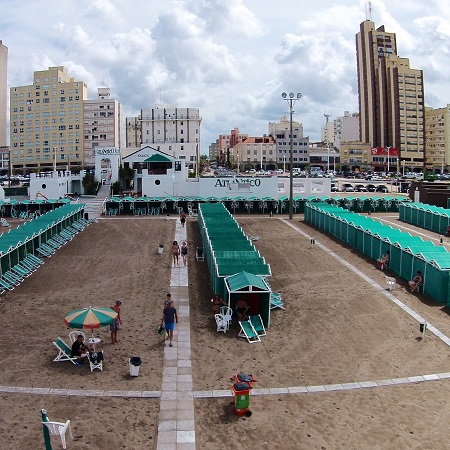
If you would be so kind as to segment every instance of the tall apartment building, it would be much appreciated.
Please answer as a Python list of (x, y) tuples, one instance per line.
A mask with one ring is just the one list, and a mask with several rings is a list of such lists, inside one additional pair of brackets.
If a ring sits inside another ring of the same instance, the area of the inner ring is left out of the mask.
[(2, 40), (0, 40), (0, 147), (7, 146), (7, 72), (8, 52), (8, 48), (2, 44)]
[(27, 173), (33, 170), (52, 170), (53, 167), (64, 169), (69, 165), (82, 166), (83, 162), (84, 120), (83, 101), (87, 99), (87, 87), (85, 83), (69, 77), (64, 66), (57, 66), (41, 71), (35, 71), (32, 85), (10, 88), (10, 152), (12, 169), (17, 173)]
[(141, 127), (141, 145), (148, 145), (172, 156), (186, 161), (187, 167), (191, 169), (197, 169), (200, 159), (200, 131), (201, 119), (198, 108), (178, 108), (177, 105), (166, 105), (156, 104), (154, 109), (141, 109), (140, 119)]
[(441, 173), (449, 167), (450, 163), (450, 103), (445, 107), (436, 109), (430, 108), (425, 108), (425, 122), (426, 146), (425, 144), (426, 165), (427, 169), (439, 171)]
[(9, 148), (7, 145), (8, 141), (7, 136), (7, 72), (8, 52), (8, 48), (2, 44), (2, 40), (0, 40), (0, 174), (3, 175), (8, 174), (9, 168)]
[(360, 142), (369, 143), (373, 147), (382, 148), (391, 147), (399, 149), (401, 165), (411, 168), (422, 168), (424, 160), (424, 98), (423, 71), (409, 68), (409, 59), (397, 57), (396, 34), (386, 32), (383, 25), (375, 30), (375, 25), (370, 19), (361, 23), (359, 32), (356, 36), (360, 122)]
[[(290, 161), (290, 119), (286, 117), (281, 117), (279, 122), (269, 122), (268, 129), (269, 135), (273, 137), (276, 143), (276, 162), (278, 167), (289, 167)], [(292, 123), (293, 159), (293, 166), (295, 167), (304, 168), (309, 162), (309, 137), (303, 137), (303, 124), (293, 121)]]
[(84, 118), (84, 140), (83, 163), (85, 167), (93, 168), (95, 165), (95, 149), (98, 147), (116, 147), (120, 148), (122, 144), (121, 122), (122, 116), (122, 107), (118, 100), (111, 98), (111, 93), (110, 89), (106, 87), (98, 88), (97, 100), (85, 100), (83, 104)]

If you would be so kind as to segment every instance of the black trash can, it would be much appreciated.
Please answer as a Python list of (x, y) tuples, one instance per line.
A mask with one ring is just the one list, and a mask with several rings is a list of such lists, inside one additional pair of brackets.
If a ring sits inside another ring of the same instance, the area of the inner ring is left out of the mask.
[(89, 215), (86, 211), (84, 214), (84, 218), (85, 220), (89, 220)]
[(133, 356), (129, 359), (130, 375), (131, 376), (138, 376), (139, 374), (139, 369), (142, 362), (140, 357), (134, 356)]

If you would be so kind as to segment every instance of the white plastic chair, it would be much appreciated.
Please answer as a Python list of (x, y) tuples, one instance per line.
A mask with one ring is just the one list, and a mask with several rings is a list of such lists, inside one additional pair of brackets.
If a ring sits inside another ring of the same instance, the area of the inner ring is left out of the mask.
[(44, 426), (45, 425), (48, 429), (51, 436), (52, 435), (60, 436), (63, 448), (64, 449), (66, 449), (66, 440), (65, 435), (68, 429), (70, 437), (73, 439), (73, 438), (70, 425), (70, 420), (66, 420), (68, 421), (66, 423), (52, 422), (42, 422)]
[(232, 308), (225, 306), (221, 306), (220, 309), (220, 313), (227, 322), (228, 324), (228, 329), (231, 322), (233, 313)]
[(83, 341), (85, 341), (86, 337), (85, 338), (85, 333), (81, 331), (73, 331), (69, 333), (69, 338), (72, 344), (76, 341), (79, 335), (82, 335), (83, 337)]
[[(88, 358), (90, 365), (90, 369), (92, 373), (94, 369), (98, 369), (101, 371), (103, 371), (103, 352), (93, 352), (88, 354)], [(101, 353), (101, 359), (92, 360), (92, 356), (96, 354), (94, 353)]]
[(215, 318), (218, 332), (222, 332), (226, 333), (228, 330), (228, 322), (227, 322), (222, 314), (214, 314)]
[(395, 278), (386, 276), (386, 280), (387, 290), (391, 291), (395, 288), (396, 284), (396, 280)]

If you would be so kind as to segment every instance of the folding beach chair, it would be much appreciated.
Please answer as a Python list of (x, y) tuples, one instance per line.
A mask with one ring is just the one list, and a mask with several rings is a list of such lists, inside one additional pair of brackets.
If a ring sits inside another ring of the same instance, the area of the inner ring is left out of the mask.
[(249, 321), (252, 325), (254, 329), (259, 336), (266, 336), (266, 331), (261, 317), (258, 313), (258, 315), (254, 315), (249, 317)]
[(25, 259), (27, 259), (36, 264), (40, 265), (44, 263), (44, 261), (38, 257), (31, 253), (28, 253)]
[(281, 299), (281, 294), (277, 293), (271, 293), (270, 300), (270, 309), (274, 309), (279, 308), (284, 310), (284, 304)]
[(2, 273), (2, 278), (8, 282), (17, 286), (18, 285), (23, 281), (23, 278), (16, 274), (10, 271), (9, 271)]
[(14, 284), (9, 282), (6, 280), (2, 278), (0, 278), (0, 290), (1, 288), (3, 292), (6, 290), (10, 290), (11, 292), (14, 288)]
[(32, 271), (29, 270), (19, 264), (17, 264), (11, 268), (11, 271), (15, 274), (23, 278), (25, 278), (31, 275)]
[(203, 248), (199, 247), (197, 247), (196, 250), (196, 260), (199, 261), (204, 261), (204, 252)]
[(10, 224), (3, 218), (2, 219), (1, 217), (0, 222), (3, 227), (10, 227)]
[(76, 357), (72, 357), (71, 354), (71, 349), (59, 336), (56, 341), (52, 342), (59, 351), (59, 353), (57, 356), (53, 361), (55, 362), (64, 361), (71, 361), (75, 366), (78, 358)]
[(251, 343), (260, 342), (261, 340), (258, 334), (250, 321), (240, 321), (239, 324), (241, 329), (239, 333), (239, 337), (245, 337), (249, 343)]

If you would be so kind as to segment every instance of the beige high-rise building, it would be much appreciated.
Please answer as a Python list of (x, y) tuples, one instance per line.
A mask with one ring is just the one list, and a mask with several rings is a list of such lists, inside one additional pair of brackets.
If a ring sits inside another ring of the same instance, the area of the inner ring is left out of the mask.
[(375, 24), (371, 21), (367, 20), (360, 24), (360, 31), (356, 36), (359, 102), (360, 112), (360, 141), (377, 148), (397, 148), (400, 153), (400, 162), (395, 158), (389, 158), (390, 165), (405, 166), (411, 169), (422, 169), (424, 160), (424, 98), (423, 71), (409, 68), (409, 59), (398, 57), (395, 33), (386, 33), (383, 25), (375, 30)]
[(26, 173), (39, 170), (65, 169), (68, 165), (75, 166), (83, 166), (84, 121), (83, 101), (87, 99), (87, 85), (83, 82), (68, 76), (66, 70), (62, 65), (41, 71), (34, 72), (32, 85), (10, 88), (10, 143), (11, 165), (14, 173)]
[(426, 166), (428, 170), (437, 170), (441, 173), (447, 169), (450, 164), (450, 103), (445, 107), (436, 109), (430, 108), (425, 108), (425, 129), (426, 137), (425, 143)]
[(98, 147), (115, 147), (120, 148), (122, 144), (121, 122), (122, 116), (122, 108), (118, 100), (111, 98), (111, 90), (105, 86), (97, 89), (97, 100), (84, 100), (84, 140), (83, 163), (85, 167), (92, 168), (95, 166), (95, 149)]
[(136, 116), (132, 117), (126, 117), (126, 148), (139, 148), (141, 144), (142, 140), (141, 120), (140, 116)]
[(8, 52), (8, 48), (2, 44), (2, 40), (0, 40), (0, 147), (7, 146), (7, 72)]

